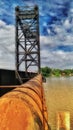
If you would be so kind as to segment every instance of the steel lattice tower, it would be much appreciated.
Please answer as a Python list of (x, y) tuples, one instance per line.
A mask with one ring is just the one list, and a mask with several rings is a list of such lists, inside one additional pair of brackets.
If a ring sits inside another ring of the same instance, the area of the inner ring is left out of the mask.
[(39, 73), (40, 71), (40, 49), (39, 34), (39, 11), (37, 6), (31, 7), (21, 7), (17, 6), (15, 9), (16, 15), (16, 71), (18, 73), (22, 67), (23, 69), (26, 73), (30, 71), (34, 72), (32, 71), (34, 71)]

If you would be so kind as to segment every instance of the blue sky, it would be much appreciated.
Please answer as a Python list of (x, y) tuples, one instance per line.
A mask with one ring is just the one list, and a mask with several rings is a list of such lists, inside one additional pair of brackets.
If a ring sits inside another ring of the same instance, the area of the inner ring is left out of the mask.
[(41, 66), (47, 66), (53, 68), (59, 68), (63, 69), (68, 68), (73, 68), (73, 0), (33, 0), (0, 0), (0, 68), (9, 68), (7, 69), (15, 68), (15, 8), (18, 4), (20, 6), (25, 5), (23, 6), (30, 5), (28, 6), (33, 5), (33, 7), (36, 3), (39, 7), (39, 19), (40, 37), (41, 55)]

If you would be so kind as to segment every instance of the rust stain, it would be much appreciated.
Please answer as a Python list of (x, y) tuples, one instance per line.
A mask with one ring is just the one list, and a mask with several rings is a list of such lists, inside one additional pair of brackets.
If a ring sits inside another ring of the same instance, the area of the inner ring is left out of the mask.
[(70, 113), (67, 111), (60, 111), (62, 112), (58, 112), (57, 117), (57, 130), (61, 130), (62, 129), (66, 130), (70, 130)]
[(0, 130), (50, 130), (47, 122), (48, 121), (47, 110), (45, 102), (44, 93), (42, 85), (42, 78), (41, 74), (37, 76), (26, 83), (21, 85), (21, 87), (19, 87), (6, 94), (0, 98)]

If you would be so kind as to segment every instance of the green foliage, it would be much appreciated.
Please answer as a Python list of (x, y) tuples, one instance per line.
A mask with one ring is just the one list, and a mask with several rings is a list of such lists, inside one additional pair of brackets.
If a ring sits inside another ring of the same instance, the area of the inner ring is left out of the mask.
[(70, 69), (66, 70), (68, 69), (64, 70), (65, 75), (67, 75), (67, 76), (71, 74), (71, 70)]
[(41, 68), (41, 73), (42, 71), (43, 76), (47, 77), (51, 75), (51, 70), (52, 72), (51, 68), (45, 67), (43, 68)]
[(60, 77), (61, 73), (59, 72), (62, 72), (58, 69), (53, 69), (52, 71), (53, 75), (57, 76), (55, 77)]
[(43, 67), (45, 68), (41, 68), (41, 73), (42, 73), (44, 77), (54, 76), (58, 77), (63, 76), (73, 76), (73, 69), (67, 69), (63, 70), (57, 69), (52, 69), (48, 67)]

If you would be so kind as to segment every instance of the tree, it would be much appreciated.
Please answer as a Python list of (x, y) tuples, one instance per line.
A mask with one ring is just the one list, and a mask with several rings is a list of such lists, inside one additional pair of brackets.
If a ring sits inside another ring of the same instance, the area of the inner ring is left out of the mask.
[(52, 72), (51, 68), (45, 67), (43, 68), (41, 68), (41, 73), (42, 71), (43, 76), (47, 77), (51, 75), (51, 70)]

